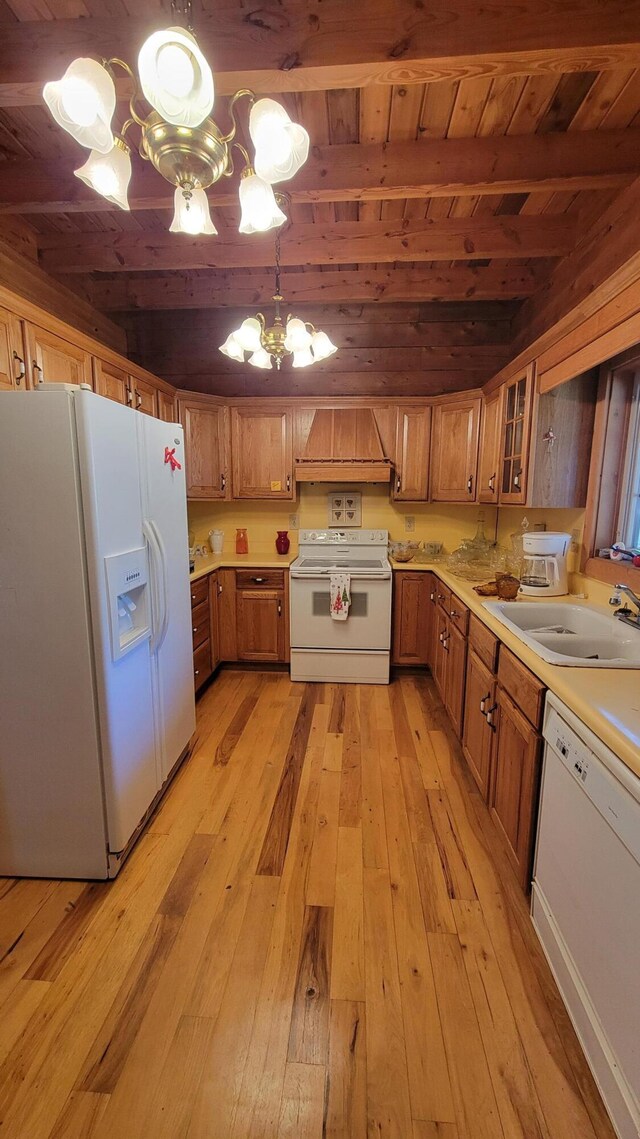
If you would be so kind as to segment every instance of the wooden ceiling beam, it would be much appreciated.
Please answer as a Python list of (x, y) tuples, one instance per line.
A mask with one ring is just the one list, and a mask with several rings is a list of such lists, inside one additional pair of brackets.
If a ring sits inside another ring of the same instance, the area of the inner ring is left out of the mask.
[[(468, 138), (376, 144), (349, 144), (313, 147), (308, 160), (288, 190), (293, 202), (358, 201), (559, 191), (623, 187), (640, 174), (640, 129), (521, 136)], [(53, 161), (17, 160), (0, 164), (0, 213), (108, 212), (115, 208), (74, 176), (72, 162), (61, 159)], [(134, 171), (128, 199), (132, 210), (173, 208), (173, 190), (149, 164), (134, 160)], [(224, 178), (208, 191), (213, 206), (225, 207), (237, 204), (237, 187)]]
[[(324, 304), (366, 302), (425, 302), (471, 301), (476, 305), (484, 301), (507, 301), (532, 295), (541, 282), (530, 266), (494, 265), (470, 268), (461, 267), (421, 270), (411, 270), (402, 268), (298, 273), (283, 272), (281, 285), (288, 304), (320, 303)], [(190, 275), (186, 273), (157, 274), (141, 277), (130, 274), (120, 274), (115, 278), (91, 279), (84, 283), (84, 293), (100, 311), (201, 309), (265, 305), (273, 292), (273, 277), (266, 273), (243, 274), (219, 270), (206, 275)], [(468, 319), (468, 314), (455, 319)]]
[[(640, 0), (548, 0), (519, 0), (516, 13), (507, 0), (484, 7), (475, 0), (394, 0), (361, 0), (357, 5), (338, 0), (269, 0), (255, 10), (233, 2), (216, 3), (214, 11), (197, 10), (198, 39), (214, 70), (218, 94), (228, 94), (243, 86), (265, 93), (334, 89), (379, 84), (408, 84), (483, 75), (495, 76), (636, 67), (640, 48)], [(59, 76), (73, 58), (80, 56), (121, 56), (132, 64), (145, 37), (161, 23), (153, 11), (146, 16), (47, 20), (4, 23), (0, 53), (0, 105), (39, 104), (43, 82)]]
[[(572, 220), (562, 215), (457, 218), (368, 222), (340, 222), (325, 226), (308, 223), (292, 225), (281, 237), (281, 264), (288, 266), (434, 261), (464, 261), (472, 259), (546, 258), (566, 255), (575, 245), (576, 234)], [(246, 237), (227, 227), (214, 237), (152, 232), (108, 234), (103, 233), (42, 235), (39, 241), (41, 267), (54, 273), (121, 272), (156, 270), (220, 269), (270, 267), (274, 262), (274, 236)]]

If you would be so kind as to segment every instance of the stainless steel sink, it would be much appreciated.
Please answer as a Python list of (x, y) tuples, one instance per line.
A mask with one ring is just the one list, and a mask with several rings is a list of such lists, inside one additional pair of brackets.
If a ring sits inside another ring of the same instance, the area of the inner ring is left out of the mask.
[(640, 668), (640, 632), (623, 623), (605, 610), (575, 603), (499, 602), (484, 602), (486, 609), (544, 660), (555, 665), (606, 668)]

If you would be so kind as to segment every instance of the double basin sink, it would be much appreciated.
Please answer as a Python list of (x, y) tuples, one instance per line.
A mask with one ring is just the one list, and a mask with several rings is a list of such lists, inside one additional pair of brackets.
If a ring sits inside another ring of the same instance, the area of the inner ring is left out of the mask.
[(603, 610), (572, 603), (518, 602), (484, 602), (486, 609), (542, 659), (552, 664), (576, 667), (619, 668), (640, 668), (640, 627), (635, 629)]

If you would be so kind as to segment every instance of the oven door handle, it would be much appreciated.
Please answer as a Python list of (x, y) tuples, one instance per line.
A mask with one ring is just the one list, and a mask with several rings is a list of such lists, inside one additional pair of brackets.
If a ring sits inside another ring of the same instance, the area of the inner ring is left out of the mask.
[(328, 581), (332, 573), (347, 573), (352, 582), (365, 581), (378, 581), (389, 580), (391, 577), (391, 571), (384, 571), (378, 574), (372, 573), (361, 573), (345, 570), (338, 570), (313, 573), (290, 571), (290, 578), (302, 581), (306, 580), (311, 581)]

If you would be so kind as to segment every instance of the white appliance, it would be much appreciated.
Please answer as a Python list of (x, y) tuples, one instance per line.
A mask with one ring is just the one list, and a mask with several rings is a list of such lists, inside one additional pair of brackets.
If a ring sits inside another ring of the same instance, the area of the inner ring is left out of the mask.
[[(290, 570), (291, 679), (295, 681), (327, 681), (389, 684), (391, 626), (392, 571), (387, 555), (388, 531), (354, 530), (332, 530), (302, 530), (299, 537), (299, 553)], [(348, 618), (343, 621), (335, 621), (330, 615), (330, 577), (333, 572), (350, 574), (351, 603)]]
[(571, 538), (569, 534), (558, 532), (545, 531), (523, 534), (523, 565), (521, 577), (521, 593), (530, 596), (559, 596), (568, 594), (568, 582), (567, 561)]
[(532, 919), (616, 1131), (622, 1139), (638, 1139), (640, 1125), (640, 780), (553, 695), (548, 693), (543, 733), (546, 743), (532, 895)]
[(36, 391), (0, 394), (0, 873), (4, 875), (93, 878), (113, 877), (172, 771), (187, 750), (195, 727), (183, 433), (179, 425), (161, 422), (81, 388), (64, 385), (44, 385)]

